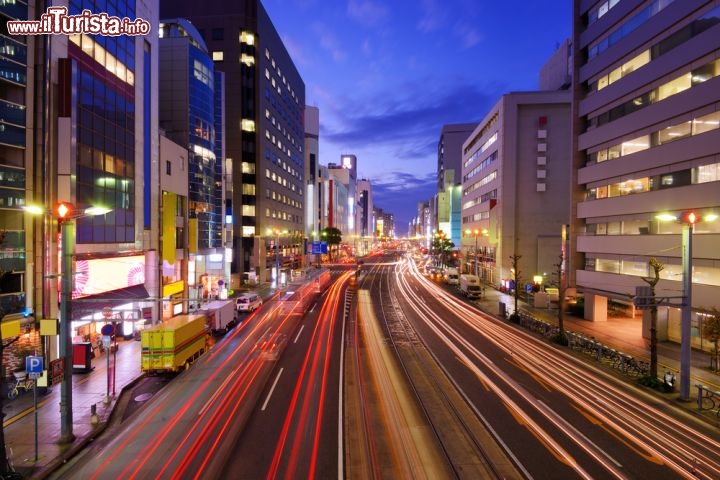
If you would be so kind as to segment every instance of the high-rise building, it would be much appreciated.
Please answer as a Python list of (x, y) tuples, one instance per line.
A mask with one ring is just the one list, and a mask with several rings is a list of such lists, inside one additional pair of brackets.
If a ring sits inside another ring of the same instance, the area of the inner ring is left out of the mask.
[[(305, 206), (305, 238), (308, 242), (319, 241), (319, 233), (321, 229), (321, 195), (319, 153), (319, 137), (320, 129), (319, 108), (306, 105), (305, 110), (305, 179), (306, 183)], [(307, 255), (307, 244), (305, 247)]]
[[(720, 65), (720, 5), (715, 1), (642, 0), (613, 2), (589, 2), (573, 1), (573, 117), (574, 187), (572, 208), (570, 285), (584, 293), (586, 319), (605, 320), (611, 302), (633, 313), (631, 299), (637, 286), (647, 286), (642, 278), (655, 276), (648, 262), (654, 257), (664, 266), (656, 290), (657, 297), (673, 297), (679, 305), (683, 279), (681, 223), (658, 221), (658, 214), (678, 215), (690, 210), (701, 216), (720, 213)], [(720, 290), (720, 221), (697, 223), (693, 233), (692, 308), (698, 310), (716, 305)], [(679, 341), (680, 308), (663, 306), (659, 308), (658, 337)], [(697, 314), (692, 314), (693, 332), (701, 332)], [(700, 336), (693, 333), (693, 346), (699, 346)]]
[(359, 237), (358, 250), (360, 255), (366, 254), (372, 248), (375, 228), (374, 225), (373, 204), (374, 202), (371, 182), (367, 179), (357, 179), (357, 194), (358, 198), (357, 205), (357, 222), (356, 220), (358, 239)]
[(566, 91), (547, 91), (543, 92), (518, 92), (506, 94), (493, 106), (463, 145), (462, 178), (462, 248), (468, 266), (479, 272), (483, 280), (491, 284), (507, 287), (513, 278), (511, 256), (520, 256), (519, 269), (525, 276), (525, 281), (531, 281), (534, 276), (542, 276), (541, 282), (550, 282), (557, 263), (561, 245), (562, 226), (568, 222), (570, 195), (570, 155), (568, 133), (570, 126), (570, 93)]
[[(199, 278), (203, 278), (203, 297), (213, 297), (221, 294), (231, 277), (225, 275), (230, 270), (231, 250), (225, 250), (224, 234), (226, 179), (232, 179), (225, 170), (224, 158), (216, 156), (224, 152), (222, 145), (223, 135), (215, 129), (223, 127), (223, 76), (216, 77), (214, 65), (203, 39), (193, 25), (185, 19), (162, 19), (159, 26), (160, 46), (159, 78), (162, 85), (159, 96), (159, 119), (161, 128), (169, 139), (187, 149), (187, 163), (184, 172), (188, 179), (187, 210), (189, 217), (185, 226), (179, 233), (189, 237), (175, 240), (166, 238), (175, 234), (175, 226), (171, 224), (169, 231), (163, 233), (163, 243), (184, 245), (187, 240), (187, 255), (176, 256), (170, 247), (162, 250), (163, 268), (181, 271), (189, 265), (192, 276), (187, 278), (189, 286), (199, 285)], [(162, 209), (174, 216), (180, 205), (176, 206), (166, 194), (164, 201), (171, 202)], [(198, 289), (191, 289), (184, 297), (194, 297)]]
[(335, 206), (336, 210), (342, 213), (343, 219), (335, 218), (334, 226), (342, 231), (343, 237), (343, 242), (349, 245), (356, 246), (358, 239), (356, 222), (357, 208), (357, 156), (350, 154), (341, 154), (341, 164), (336, 164), (332, 163), (328, 164), (328, 172), (337, 189), (340, 184), (345, 193), (341, 204)]
[[(9, 130), (14, 138), (2, 139), (1, 163), (14, 173), (9, 176), (0, 165), (0, 178), (18, 180), (25, 167), (25, 191), (12, 202), (5, 202), (13, 211), (3, 211), (13, 221), (3, 225), (24, 225), (27, 264), (23, 268), (27, 304), (38, 318), (59, 318), (61, 322), (69, 322), (69, 335), (96, 340), (101, 325), (109, 321), (116, 322), (120, 335), (132, 335), (139, 322), (159, 320), (158, 301), (147, 302), (148, 296), (158, 297), (157, 284), (146, 290), (146, 279), (159, 276), (156, 253), (158, 249), (157, 218), (152, 215), (158, 208), (156, 167), (158, 163), (157, 61), (158, 47), (157, 35), (138, 30), (138, 35), (109, 35), (82, 33), (67, 35), (47, 35), (30, 38), (3, 37), (2, 56), (16, 55), (12, 62), (3, 61), (2, 92), (17, 110), (13, 129), (2, 128), (0, 136)], [(157, 24), (156, 4), (127, 0), (72, 0), (51, 3), (56, 7), (66, 7), (68, 15), (80, 15), (84, 10), (150, 26)], [(60, 237), (70, 245), (73, 265), (71, 288), (72, 301), (59, 312), (58, 282)], [(22, 18), (21, 10), (28, 10), (26, 19), (37, 20), (50, 2), (1, 2), (0, 11)], [(63, 235), (58, 235), (58, 221), (51, 213), (55, 204), (61, 201), (74, 205), (70, 216), (74, 225)], [(25, 83), (31, 75), (19, 68), (21, 57), (31, 61), (40, 69), (31, 84)], [(30, 99), (35, 99), (32, 110), (25, 110), (25, 134), (19, 135), (19, 107)], [(27, 214), (17, 223), (22, 205), (39, 206), (46, 214), (34, 218)], [(47, 359), (57, 358), (58, 342), (48, 342)], [(89, 207), (108, 208), (109, 213), (91, 216)], [(34, 42), (32, 58), (21, 48)]]
[(202, 2), (183, 0), (161, 0), (160, 5), (162, 18), (187, 18), (198, 29), (208, 48), (217, 70), (224, 72), (226, 91), (226, 156), (232, 162), (233, 182), (233, 284), (238, 285), (240, 281), (268, 280), (278, 278), (279, 271), (274, 273), (276, 258), (280, 258), (281, 268), (286, 269), (303, 255), (305, 194), (304, 135), (305, 88), (304, 83), (282, 41), (260, 1), (229, 2), (224, 0), (210, 0)]
[[(30, 313), (33, 309), (33, 268), (41, 268), (41, 264), (35, 264), (33, 258), (33, 220), (24, 214), (22, 207), (36, 200), (25, 192), (31, 192), (33, 183), (44, 180), (42, 166), (45, 156), (49, 154), (49, 147), (42, 141), (48, 125), (39, 123), (36, 136), (33, 128), (36, 108), (34, 94), (36, 77), (42, 79), (49, 74), (42, 57), (36, 60), (36, 43), (42, 44), (46, 39), (38, 36), (10, 36), (6, 27), (7, 21), (34, 19), (37, 14), (35, 6), (24, 2), (0, 2), (0, 19), (3, 26), (0, 51), (0, 226), (0, 270), (3, 274), (0, 278), (0, 310), (6, 314), (16, 314)], [(28, 66), (38, 65), (36, 76)], [(46, 91), (39, 86), (39, 92), (46, 95)], [(43, 288), (41, 283), (37, 289)]]
[(478, 124), (476, 123), (465, 123), (463, 124), (448, 124), (443, 126), (440, 135), (438, 146), (437, 179), (437, 191), (440, 192), (448, 183), (446, 172), (452, 169), (453, 175), (451, 185), (461, 184), (462, 160), (462, 145)]

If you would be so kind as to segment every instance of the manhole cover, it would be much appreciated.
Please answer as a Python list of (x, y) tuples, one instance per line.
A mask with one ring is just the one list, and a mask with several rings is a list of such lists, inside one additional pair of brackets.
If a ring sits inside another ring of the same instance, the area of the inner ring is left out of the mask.
[(135, 397), (134, 400), (137, 402), (143, 402), (151, 398), (152, 397), (152, 393), (144, 393)]

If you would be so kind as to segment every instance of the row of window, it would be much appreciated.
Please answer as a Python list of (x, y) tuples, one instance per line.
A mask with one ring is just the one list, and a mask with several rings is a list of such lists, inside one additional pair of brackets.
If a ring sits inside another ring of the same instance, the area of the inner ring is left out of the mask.
[(612, 30), (609, 34), (591, 44), (588, 48), (588, 59), (591, 59), (600, 54), (612, 46), (616, 44), (654, 16), (659, 13), (675, 1), (673, 0), (655, 0), (649, 5)]
[[(294, 101), (296, 105), (299, 105), (299, 99), (291, 85), (288, 83), (286, 78), (284, 74), (282, 74), (280, 67), (276, 63), (275, 59), (271, 57), (269, 50), (266, 47), (265, 52), (265, 56), (270, 62), (278, 78), (282, 79), (282, 83), (286, 86), (289, 94)], [(269, 73), (266, 68), (266, 78), (270, 79), (269, 78)], [(275, 82), (273, 77), (273, 86), (275, 86)]]
[(720, 181), (720, 163), (715, 163), (686, 170), (650, 177), (645, 177), (637, 179), (630, 179), (608, 185), (592, 188), (588, 191), (587, 200), (615, 197), (675, 187)]
[[(101, 46), (96, 42), (94, 38), (86, 34), (78, 34), (74, 35), (69, 35), (69, 40), (81, 48), (83, 52), (95, 59), (100, 65), (104, 66), (106, 70), (130, 86), (134, 86), (135, 82), (134, 71), (121, 60)], [(130, 56), (126, 51), (126, 55), (129, 59)]]
[(487, 139), (485, 143), (464, 162), (463, 168), (466, 168), (476, 160), (491, 146), (496, 142), (498, 137), (498, 133), (496, 131), (491, 137)]
[[(463, 177), (463, 183), (468, 182), (472, 178), (491, 166), (491, 164), (497, 160), (498, 156), (498, 151), (496, 150), (489, 156), (478, 165), (469, 172)], [(476, 184), (467, 189), (466, 194), (467, 194), (479, 187), (480, 185)]]
[[(629, 259), (613, 259), (586, 257), (585, 264), (585, 271), (591, 271), (645, 277), (654, 277), (654, 272), (651, 268), (648, 262)], [(697, 263), (693, 265), (692, 278), (692, 284), (702, 284), (714, 286), (720, 286), (720, 267), (716, 267), (699, 265)], [(683, 269), (681, 264), (677, 263), (672, 263), (673, 259), (668, 259), (662, 262), (664, 267), (659, 273), (661, 279), (676, 281), (683, 276)]]
[(683, 74), (653, 89), (652, 90), (596, 116), (587, 118), (588, 129), (603, 125), (635, 112), (650, 105), (661, 101), (667, 98), (680, 93), (715, 77), (720, 76), (720, 58)]
[(491, 118), (481, 129), (478, 133), (468, 144), (463, 150), (463, 154), (466, 155), (474, 146), (481, 139), (492, 129), (499, 119), (499, 114), (496, 112)]
[(593, 8), (588, 12), (587, 24), (590, 25), (609, 12), (609, 10), (618, 4), (620, 0), (603, 0), (600, 4)]
[(616, 145), (588, 154), (587, 159), (587, 165), (606, 161), (618, 158), (687, 137), (704, 133), (720, 128), (720, 110), (709, 114), (698, 117), (688, 121), (672, 125), (645, 135), (628, 140)]
[(266, 189), (266, 198), (300, 209), (304, 208), (303, 207), (302, 203), (292, 198), (269, 189)]
[(467, 195), (479, 188), (488, 184), (497, 179), (498, 175), (497, 170), (494, 170), (474, 184), (467, 191), (464, 195)]
[(296, 184), (279, 174), (270, 171), (270, 169), (266, 169), (266, 178), (267, 178), (280, 185), (289, 189), (294, 192), (301, 192), (302, 189), (299, 189)]
[(589, 87), (590, 91), (596, 91), (601, 90), (624, 77), (653, 60), (667, 53), (676, 47), (688, 41), (712, 27), (720, 23), (720, 6), (696, 19), (681, 29), (642, 52), (605, 75), (590, 83)]
[(298, 215), (290, 213), (285, 211), (281, 211), (276, 209), (266, 208), (265, 213), (265, 218), (279, 219), (290, 222), (295, 223), (300, 223), (302, 220), (302, 215)]
[(489, 210), (484, 210), (468, 216), (462, 217), (462, 224), (478, 222), (484, 220), (488, 220), (490, 216)]
[[(270, 110), (266, 109), (265, 112), (266, 119), (270, 120), (271, 124), (277, 128), (284, 138), (297, 149), (302, 153), (302, 150), (296, 141), (287, 131), (286, 127), (281, 126), (281, 122), (277, 120), (275, 116), (271, 114)], [(292, 157), (291, 152), (289, 146), (286, 152), (285, 146), (281, 146), (281, 143), (278, 139), (278, 147), (285, 153), (287, 153), (288, 157)], [(286, 122), (290, 119), (284, 118)], [(281, 113), (285, 113), (282, 110)]]
[[(287, 113), (285, 108), (276, 99), (274, 93), (273, 95), (267, 87), (265, 90), (265, 97), (270, 103), (279, 113), (279, 118), (272, 124), (276, 126), (282, 136), (287, 139), (288, 143), (292, 145), (298, 153), (290, 150), (289, 146), (280, 148), (294, 163), (301, 165), (300, 155), (302, 154), (303, 150), (302, 142), (294, 139), (302, 137), (300, 124), (295, 120), (294, 116)], [(271, 119), (276, 119), (266, 109), (266, 118)], [(272, 138), (270, 132), (266, 129), (266, 139)], [(273, 143), (275, 143), (275, 135), (272, 135)], [(283, 127), (281, 125), (280, 119), (283, 119)], [(295, 109), (288, 106), (288, 108)]]

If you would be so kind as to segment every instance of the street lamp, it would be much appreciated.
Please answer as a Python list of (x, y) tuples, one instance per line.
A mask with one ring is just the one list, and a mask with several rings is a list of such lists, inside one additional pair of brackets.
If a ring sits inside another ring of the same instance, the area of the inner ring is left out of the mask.
[(479, 278), (479, 274), (478, 271), (479, 267), (478, 252), (478, 235), (487, 236), (489, 230), (485, 229), (481, 229), (483, 230), (477, 229), (472, 230), (470, 229), (466, 229), (465, 232), (466, 235), (474, 235), (475, 239), (475, 256), (474, 254), (475, 262), (475, 276)]
[(478, 235), (482, 232), (478, 229), (471, 230), (466, 228), (465, 233), (466, 235), (470, 235), (473, 234), (475, 239), (474, 257), (475, 269), (475, 276), (479, 278), (478, 271), (478, 245), (477, 240), (478, 242)]
[(704, 221), (712, 221), (718, 218), (716, 214), (709, 214), (702, 217), (692, 211), (685, 211), (679, 217), (666, 214), (656, 216), (660, 220), (673, 220), (682, 224), (682, 240), (683, 296), (681, 308), (681, 343), (680, 366), (680, 400), (690, 401), (690, 378), (691, 356), (691, 332), (692, 298), (692, 265), (693, 261), (692, 242), (692, 236), (695, 224)]
[(275, 237), (275, 249), (276, 253), (275, 272), (276, 287), (280, 287), (280, 267), (279, 246), (279, 239), (281, 234), (286, 234), (289, 232), (286, 230), (281, 230), (277, 228), (272, 228), (271, 232)]
[[(73, 275), (73, 259), (75, 252), (76, 233), (74, 219), (82, 217), (106, 214), (112, 210), (100, 207), (90, 207), (78, 213), (72, 204), (67, 202), (58, 202), (50, 213), (57, 219), (60, 229), (62, 258), (61, 259), (61, 280), (60, 307), (59, 311), (60, 323), (59, 333), (60, 337), (59, 348), (59, 357), (63, 359), (64, 366), (63, 379), (61, 384), (60, 405), (61, 429), (59, 443), (71, 443), (75, 438), (73, 431), (72, 388), (72, 365), (73, 361), (70, 310), (70, 302), (72, 293)], [(30, 214), (45, 214), (49, 212), (41, 207), (29, 205), (23, 208)]]

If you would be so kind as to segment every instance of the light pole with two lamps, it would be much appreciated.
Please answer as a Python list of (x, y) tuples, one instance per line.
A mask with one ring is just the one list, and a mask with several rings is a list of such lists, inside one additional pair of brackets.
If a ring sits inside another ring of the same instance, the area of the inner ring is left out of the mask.
[(475, 239), (474, 260), (475, 258), (475, 276), (479, 278), (479, 273), (478, 240), (478, 236), (483, 235), (481, 236), (485, 236), (489, 233), (487, 229), (481, 229), (483, 230), (477, 229), (472, 230), (470, 229), (466, 229), (465, 232), (466, 235), (473, 235)]
[(58, 202), (50, 212), (42, 207), (29, 205), (23, 208), (29, 213), (39, 215), (51, 213), (57, 219), (60, 231), (61, 243), (61, 283), (59, 315), (60, 319), (59, 337), (59, 357), (63, 359), (63, 379), (61, 384), (60, 403), (60, 419), (61, 427), (59, 443), (71, 443), (75, 437), (73, 433), (72, 386), (72, 368), (73, 358), (70, 311), (70, 305), (73, 282), (73, 260), (76, 240), (75, 219), (87, 216), (104, 215), (112, 210), (100, 207), (88, 207), (78, 214), (72, 204), (67, 202)]
[(667, 214), (657, 215), (657, 219), (667, 221), (678, 221), (682, 226), (682, 243), (683, 295), (681, 309), (681, 342), (680, 365), (680, 400), (690, 401), (691, 339), (692, 297), (692, 265), (693, 261), (692, 240), (694, 225), (702, 221), (715, 221), (719, 215), (713, 214), (701, 216), (692, 211), (687, 211), (678, 216)]
[(279, 250), (280, 246), (279, 244), (280, 234), (284, 235), (289, 232), (286, 230), (282, 230), (278, 228), (273, 228), (269, 231), (275, 236), (275, 271), (275, 275), (276, 287), (279, 288), (280, 284), (280, 263)]

